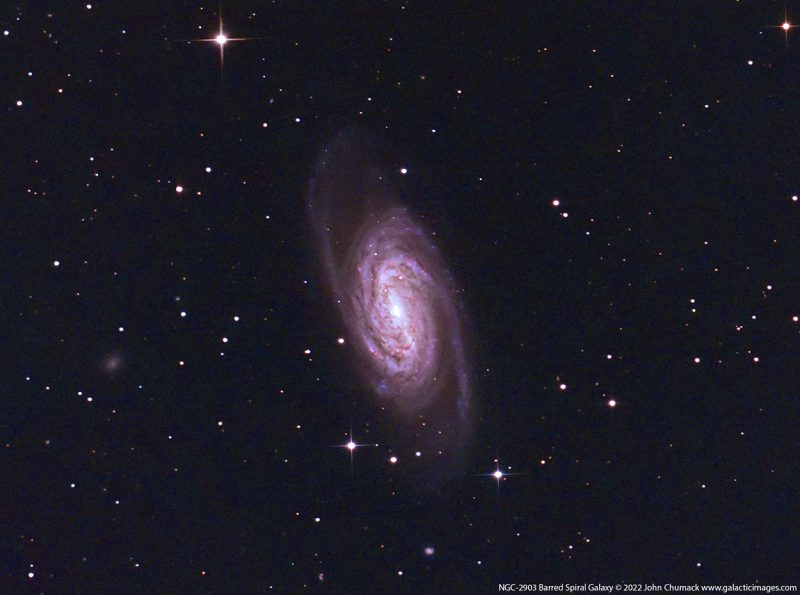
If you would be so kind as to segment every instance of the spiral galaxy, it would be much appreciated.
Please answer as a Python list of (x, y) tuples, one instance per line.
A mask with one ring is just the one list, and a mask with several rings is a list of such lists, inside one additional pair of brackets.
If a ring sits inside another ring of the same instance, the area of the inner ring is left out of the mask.
[(470, 376), (464, 336), (464, 316), (453, 279), (431, 237), (410, 211), (398, 201), (368, 142), (349, 133), (340, 135), (325, 147), (317, 163), (309, 186), (308, 205), (323, 267), (353, 350), (357, 367), (378, 403), (406, 419), (424, 420), (423, 427), (438, 436), (437, 446), (462, 440), (468, 429), (471, 400)]

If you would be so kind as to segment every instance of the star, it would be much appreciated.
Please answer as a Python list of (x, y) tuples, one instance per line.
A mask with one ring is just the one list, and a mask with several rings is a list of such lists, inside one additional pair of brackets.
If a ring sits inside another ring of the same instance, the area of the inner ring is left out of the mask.
[(785, 36), (785, 44), (788, 49), (788, 33), (790, 29), (794, 27), (794, 26), (790, 24), (786, 19), (782, 25), (781, 24), (781, 28), (784, 32)]
[(202, 41), (212, 41), (218, 45), (220, 50), (220, 72), (221, 78), (224, 74), (224, 48), (227, 43), (231, 41), (245, 41), (249, 38), (230, 38), (224, 33), (223, 26), (223, 21), (221, 12), (220, 10), (219, 29), (219, 33), (211, 40), (199, 40)]
[(350, 454), (351, 473), (352, 475), (353, 470), (354, 452), (359, 445), (352, 438), (352, 428), (351, 428), (348, 442), (343, 447), (348, 449)]
[(504, 478), (505, 474), (500, 470), (499, 465), (499, 459), (495, 459), (496, 467), (495, 471), (490, 474), (496, 480), (497, 484), (497, 494), (498, 500), (500, 493), (500, 481)]
[(797, 26), (789, 22), (787, 9), (785, 5), (784, 12), (784, 19), (781, 25), (771, 26), (767, 28), (777, 29), (778, 28), (783, 30), (785, 38), (785, 44), (788, 49), (788, 34), (790, 30), (797, 27)]
[(482, 474), (485, 476), (490, 476), (494, 478), (497, 483), (497, 494), (499, 499), (500, 487), (500, 483), (507, 474), (503, 472), (500, 468), (499, 463), (499, 457), (496, 457), (494, 460), (496, 466), (494, 471), (487, 474)]
[(355, 450), (362, 447), (371, 446), (377, 447), (380, 444), (363, 444), (359, 443), (354, 440), (353, 435), (352, 424), (350, 427), (350, 431), (348, 435), (348, 440), (345, 444), (334, 445), (335, 447), (347, 449), (350, 455), (351, 474), (353, 471), (354, 454)]
[(492, 472), (480, 474), (485, 477), (492, 477), (496, 481), (498, 502), (499, 502), (500, 492), (500, 485), (501, 481), (505, 481), (508, 476), (525, 474), (518, 472), (510, 472), (511, 466), (505, 471), (500, 468), (499, 458), (499, 454), (497, 454), (494, 460), (495, 468)]
[(218, 33), (212, 38), (191, 39), (185, 40), (188, 43), (198, 42), (215, 43), (219, 46), (220, 56), (220, 75), (222, 79), (224, 75), (224, 67), (225, 47), (229, 42), (242, 41), (247, 41), (255, 39), (264, 39), (262, 38), (229, 37), (225, 32), (221, 6), (220, 4), (219, 13), (219, 24)]

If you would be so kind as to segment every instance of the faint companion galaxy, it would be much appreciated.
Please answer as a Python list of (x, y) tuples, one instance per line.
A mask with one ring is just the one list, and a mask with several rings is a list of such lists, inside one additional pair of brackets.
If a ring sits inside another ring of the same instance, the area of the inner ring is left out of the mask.
[(375, 144), (358, 133), (348, 132), (337, 136), (322, 150), (309, 185), (308, 205), (319, 248), (319, 253), (331, 291), (347, 331), (357, 368), (378, 404), (410, 427), (413, 437), (445, 458), (461, 450), (468, 436), (472, 396), (469, 364), (465, 342), (464, 315), (451, 274), (433, 240), (411, 211), (403, 205), (389, 182), (388, 168), (376, 158)]

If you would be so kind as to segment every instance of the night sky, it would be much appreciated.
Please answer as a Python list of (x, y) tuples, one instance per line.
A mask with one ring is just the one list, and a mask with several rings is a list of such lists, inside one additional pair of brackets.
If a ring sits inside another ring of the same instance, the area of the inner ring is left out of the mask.
[[(440, 3), (223, 2), (177, 1), (8, 1), (0, 10), (2, 174), (3, 324), (0, 425), (0, 591), (61, 593), (496, 592), (500, 583), (792, 584), (800, 574), (798, 468), (800, 309), (800, 28), (800, 4), (789, 1)], [(334, 233), (342, 254), (360, 238), (359, 221), (378, 220), (376, 192), (401, 209), (422, 239), (410, 252), (431, 267), (431, 287), (413, 303), (433, 321), (429, 338), (413, 323), (411, 349), (430, 344), (443, 363), (433, 387), (411, 397), (375, 372), (347, 310), (324, 255)], [(312, 215), (320, 199), (337, 227), (329, 232)]]

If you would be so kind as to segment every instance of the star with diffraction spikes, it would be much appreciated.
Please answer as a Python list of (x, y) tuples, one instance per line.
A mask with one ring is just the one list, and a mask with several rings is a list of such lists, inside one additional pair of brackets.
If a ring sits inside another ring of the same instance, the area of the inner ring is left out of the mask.
[(219, 26), (217, 35), (211, 38), (191, 39), (184, 39), (188, 43), (195, 43), (199, 42), (208, 43), (215, 43), (219, 46), (220, 58), (220, 73), (221, 81), (224, 77), (225, 46), (229, 43), (234, 42), (250, 41), (267, 38), (261, 37), (229, 37), (225, 32), (221, 4), (219, 10)]
[(496, 469), (490, 473), (480, 474), (485, 477), (493, 477), (497, 483), (497, 494), (499, 500), (500, 490), (500, 482), (505, 480), (507, 476), (515, 475), (519, 475), (521, 473), (512, 473), (505, 471), (501, 470), (499, 460), (499, 454), (494, 460)]
[(380, 444), (363, 444), (355, 442), (353, 437), (352, 424), (348, 436), (348, 440), (345, 444), (335, 445), (333, 447), (342, 448), (346, 448), (349, 452), (350, 456), (351, 470), (351, 474), (353, 473), (353, 469), (354, 453), (357, 448), (372, 446), (376, 447)]
[(797, 26), (790, 23), (788, 19), (788, 11), (785, 4), (784, 11), (784, 19), (781, 25), (777, 25), (769, 26), (766, 28), (777, 29), (781, 29), (784, 31), (785, 39), (785, 44), (788, 50), (788, 34), (790, 30), (797, 27)]

